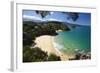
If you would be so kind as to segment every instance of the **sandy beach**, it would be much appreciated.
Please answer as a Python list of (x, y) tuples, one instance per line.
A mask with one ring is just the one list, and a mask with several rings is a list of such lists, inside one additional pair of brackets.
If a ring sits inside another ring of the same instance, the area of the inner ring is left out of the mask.
[(48, 54), (52, 53), (57, 55), (58, 56), (59, 56), (62, 58), (60, 59), (64, 61), (69, 59), (69, 56), (65, 54), (60, 52), (57, 48), (54, 48), (53, 43), (52, 44), (54, 37), (52, 36), (46, 35), (42, 35), (44, 36), (37, 37), (35, 41), (36, 45), (36, 47), (40, 47), (43, 51), (48, 52)]

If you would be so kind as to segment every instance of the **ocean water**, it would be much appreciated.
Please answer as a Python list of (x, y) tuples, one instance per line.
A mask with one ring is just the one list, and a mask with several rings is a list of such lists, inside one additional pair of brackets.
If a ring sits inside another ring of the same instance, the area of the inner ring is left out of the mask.
[(60, 50), (62, 52), (67, 53), (65, 54), (70, 54), (70, 55), (74, 54), (76, 50), (80, 50), (84, 52), (91, 52), (91, 27), (89, 26), (76, 26), (78, 27), (74, 28), (70, 31), (58, 32), (59, 36), (58, 34), (54, 39), (55, 44), (54, 42), (54, 44), (56, 48)]

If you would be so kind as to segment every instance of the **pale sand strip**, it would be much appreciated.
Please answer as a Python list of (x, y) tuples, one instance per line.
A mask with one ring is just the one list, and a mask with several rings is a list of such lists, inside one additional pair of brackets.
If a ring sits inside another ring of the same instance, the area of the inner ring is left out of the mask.
[[(48, 52), (48, 54), (52, 53), (58, 55), (56, 56), (60, 56), (63, 61), (70, 59), (69, 58), (69, 56), (65, 54), (60, 52), (58, 49), (54, 48), (53, 43), (53, 41), (54, 37), (46, 35), (38, 37), (37, 37), (35, 41), (36, 45), (36, 47), (40, 47), (43, 51)], [(71, 57), (71, 56), (70, 55), (70, 57)]]
[(54, 47), (55, 45), (54, 46), (55, 41), (54, 43), (54, 37), (50, 37), (52, 38), (52, 43), (54, 48), (59, 54), (59, 55), (63, 61), (65, 61), (69, 59), (70, 58), (74, 58), (74, 55), (70, 55), (63, 53), (58, 50), (59, 49)]

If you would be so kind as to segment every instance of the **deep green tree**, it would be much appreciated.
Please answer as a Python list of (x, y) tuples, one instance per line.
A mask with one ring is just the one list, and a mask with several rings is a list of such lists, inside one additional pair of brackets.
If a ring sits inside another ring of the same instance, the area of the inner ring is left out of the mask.
[(54, 54), (51, 53), (48, 57), (48, 61), (60, 61), (61, 60), (60, 56), (58, 56)]
[(46, 61), (48, 56), (47, 53), (47, 52), (42, 51), (40, 48), (36, 47), (34, 48), (24, 47), (23, 54), (23, 62), (37, 62)]

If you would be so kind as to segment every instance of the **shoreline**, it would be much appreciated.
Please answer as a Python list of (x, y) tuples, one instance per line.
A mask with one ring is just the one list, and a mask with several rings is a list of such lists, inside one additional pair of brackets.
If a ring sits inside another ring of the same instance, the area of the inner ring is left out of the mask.
[(54, 36), (46, 35), (42, 35), (44, 36), (37, 37), (35, 41), (36, 45), (34, 46), (37, 47), (41, 48), (41, 50), (42, 50), (48, 53), (48, 54), (52, 53), (58, 56), (60, 56), (61, 60), (64, 61), (69, 60), (69, 58), (74, 58), (70, 56), (61, 52), (55, 47), (54, 42), (55, 44), (54, 40)]
[[(59, 53), (59, 57), (60, 56), (62, 61), (66, 61), (70, 59), (70, 58), (74, 58), (74, 54), (73, 56), (71, 55), (66, 54), (59, 51), (60, 50), (56, 48), (54, 43), (56, 43), (57, 44), (54, 40), (54, 35), (52, 38), (52, 42), (54, 49)], [(59, 45), (60, 44), (58, 44), (58, 45)], [(63, 48), (63, 47), (62, 46), (62, 48)]]

